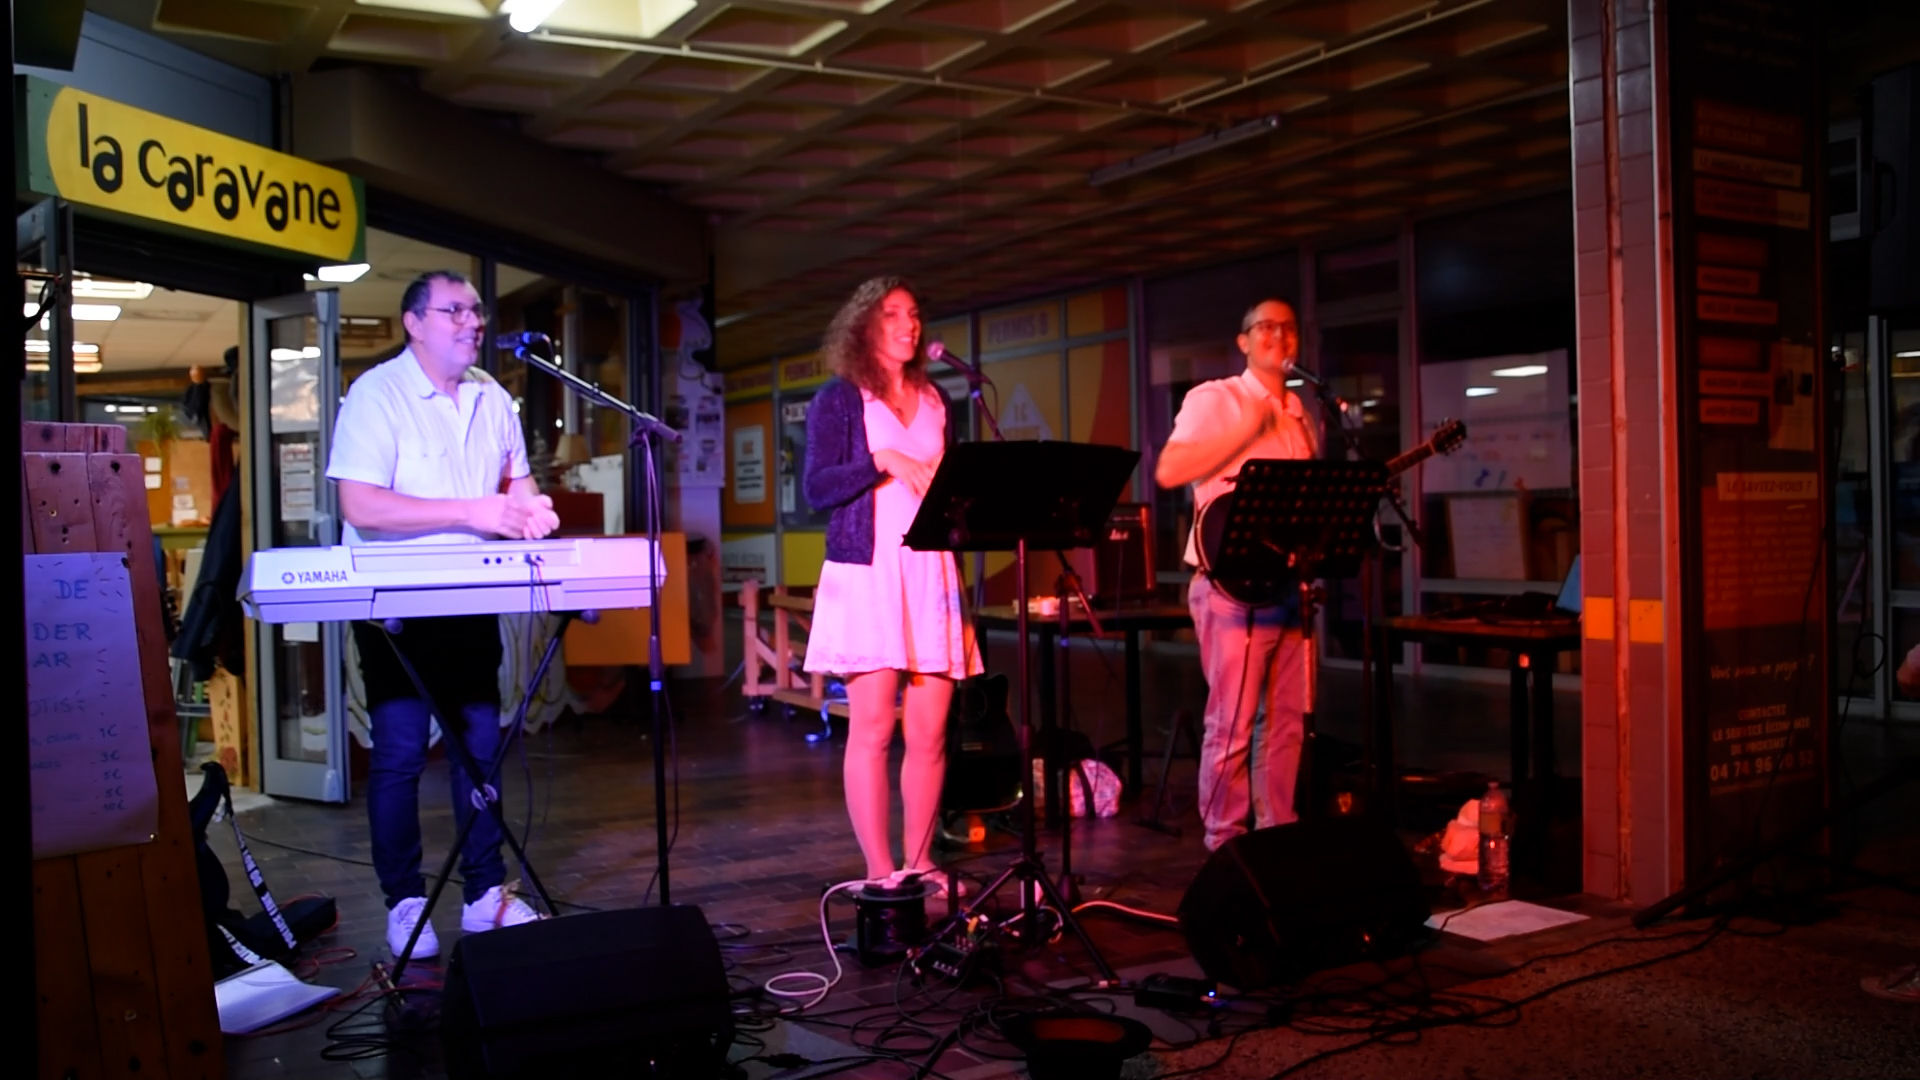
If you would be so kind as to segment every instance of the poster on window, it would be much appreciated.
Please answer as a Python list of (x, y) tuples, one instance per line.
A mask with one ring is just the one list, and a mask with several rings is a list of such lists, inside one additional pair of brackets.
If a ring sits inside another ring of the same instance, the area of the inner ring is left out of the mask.
[(1560, 489), (1573, 487), (1567, 350), (1422, 365), (1420, 372), (1421, 415), (1431, 429), (1452, 418), (1466, 422), (1467, 440), (1454, 454), (1432, 458), (1422, 464), (1421, 489), (1429, 494)]

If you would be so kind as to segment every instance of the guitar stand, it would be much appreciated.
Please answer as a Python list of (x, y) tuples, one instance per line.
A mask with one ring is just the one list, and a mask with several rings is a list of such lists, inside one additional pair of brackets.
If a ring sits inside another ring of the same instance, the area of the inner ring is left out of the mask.
[(1169, 809), (1170, 797), (1168, 782), (1178, 736), (1184, 733), (1197, 761), (1201, 754), (1201, 740), (1195, 730), (1192, 715), (1183, 709), (1174, 713), (1166, 731), (1166, 742), (1153, 812), (1150, 816), (1135, 818), (1133, 824), (1173, 837), (1182, 836), (1182, 829), (1164, 822), (1164, 816)]
[[(521, 735), (532, 698), (538, 692), (568, 626), (576, 616), (590, 624), (598, 621), (598, 612), (558, 612), (561, 621), (546, 646), (516, 712), (513, 723), (483, 773), (465, 747), (463, 729), (454, 729), (395, 638), (403, 621), (394, 619), (378, 622), (414, 689), (441, 723), (444, 743), (450, 762), (468, 772), (476, 800), (484, 805), (472, 808), (473, 812), (483, 809), (494, 817), (525, 878), (549, 914), (557, 914), (554, 904), (506, 820), (497, 787), (487, 779), (495, 775)], [(479, 813), (464, 813), (455, 837), (406, 946), (383, 977), (398, 987), (421, 933), (446, 886)], [(385, 967), (376, 961), (375, 968)]]

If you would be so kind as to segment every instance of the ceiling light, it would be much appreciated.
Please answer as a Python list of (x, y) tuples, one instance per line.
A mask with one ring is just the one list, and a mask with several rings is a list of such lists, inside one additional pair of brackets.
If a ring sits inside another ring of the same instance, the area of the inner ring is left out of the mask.
[(1476, 386), (1465, 388), (1465, 396), (1471, 398), (1491, 396), (1499, 392), (1497, 388)]
[(116, 413), (119, 408), (116, 404), (108, 403), (103, 406), (105, 412), (110, 413)]
[(1168, 164), (1271, 133), (1280, 127), (1279, 115), (1269, 115), (1236, 126), (1204, 135), (1109, 166), (1093, 171), (1089, 177), (1090, 184), (1096, 187), (1132, 176)]
[(285, 361), (316, 358), (322, 354), (318, 346), (307, 346), (300, 349), (277, 347), (270, 349), (269, 356), (271, 361)]
[(1290, 379), (1285, 381), (1285, 386), (1290, 388), (1303, 386), (1305, 383), (1303, 379)]
[(318, 269), (317, 274), (303, 274), (305, 280), (335, 283), (350, 283), (356, 281), (370, 270), (370, 264), (363, 263), (322, 266)]
[[(112, 304), (75, 303), (70, 305), (70, 314), (73, 321), (90, 322), (108, 322), (117, 320), (122, 311), (121, 305)], [(33, 302), (26, 302), (23, 306), (23, 316), (30, 318), (40, 311), (40, 306)], [(42, 318), (43, 330), (46, 319)]]
[(1920, 358), (1920, 350), (1897, 351), (1893, 354), (1897, 358)]
[[(50, 343), (43, 339), (31, 339), (24, 342), (25, 351), (37, 355), (46, 355), (50, 353)], [(97, 356), (99, 352), (99, 345), (91, 343), (75, 343), (72, 348), (73, 353), (76, 357), (87, 356)]]
[(151, 283), (109, 280), (84, 277), (76, 277), (71, 286), (71, 295), (77, 299), (108, 300), (145, 300), (155, 288)]
[(515, 30), (522, 33), (530, 33), (544, 23), (565, 0), (507, 0), (499, 9), (499, 13), (509, 15), (509, 25)]
[(1490, 374), (1495, 377), (1512, 378), (1533, 377), (1547, 374), (1550, 369), (1544, 365), (1522, 365), (1518, 366), (1493, 370)]

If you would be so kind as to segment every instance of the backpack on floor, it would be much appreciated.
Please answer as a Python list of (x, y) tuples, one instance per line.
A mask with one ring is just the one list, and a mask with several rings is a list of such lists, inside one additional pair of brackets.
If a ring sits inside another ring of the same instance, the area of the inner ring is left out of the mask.
[[(266, 960), (287, 961), (304, 945), (330, 930), (336, 922), (335, 900), (328, 897), (304, 898), (284, 908), (277, 906), (240, 831), (232, 806), (230, 782), (225, 771), (216, 761), (203, 764), (203, 785), (189, 804), (200, 891), (215, 979), (224, 978)], [(247, 876), (264, 909), (248, 918), (229, 906), (231, 895), (225, 868), (208, 843), (208, 827), (222, 806), (233, 830)]]

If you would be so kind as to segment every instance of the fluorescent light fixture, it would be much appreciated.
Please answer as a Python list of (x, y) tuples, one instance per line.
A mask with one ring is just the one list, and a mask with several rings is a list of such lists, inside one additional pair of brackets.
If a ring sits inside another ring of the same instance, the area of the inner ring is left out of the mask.
[(1093, 171), (1089, 177), (1089, 183), (1096, 187), (1137, 175), (1146, 171), (1238, 143), (1261, 137), (1279, 129), (1281, 119), (1276, 113), (1157, 150)]
[(1380, 403), (1378, 398), (1371, 398), (1360, 401), (1360, 407), (1364, 409), (1377, 407)]
[(1291, 388), (1303, 386), (1305, 383), (1303, 379), (1290, 379), (1285, 381), (1285, 386)]
[(1466, 397), (1473, 398), (1490, 396), (1499, 393), (1498, 389), (1493, 387), (1484, 387), (1476, 386), (1466, 388), (1464, 392)]
[(1910, 350), (1906, 351), (1900, 351), (1893, 354), (1897, 358), (1920, 358), (1920, 350)]
[(143, 300), (150, 296), (155, 286), (149, 283), (98, 279), (86, 277), (76, 277), (71, 286), (72, 296), (77, 299), (96, 300)]
[(270, 360), (277, 361), (285, 361), (319, 357), (321, 353), (317, 346), (307, 346), (300, 349), (277, 347), (270, 349)]
[(1511, 378), (1520, 378), (1544, 375), (1550, 370), (1546, 365), (1522, 365), (1514, 367), (1493, 370), (1490, 374), (1494, 377)]
[[(123, 308), (115, 304), (75, 303), (70, 305), (71, 318), (78, 322), (108, 322), (118, 320)], [(38, 303), (28, 302), (23, 305), (23, 316), (31, 318), (39, 309)], [(43, 328), (48, 318), (43, 318)], [(49, 319), (51, 311), (49, 307)]]
[[(101, 361), (97, 359), (76, 358), (73, 367), (75, 374), (96, 374), (101, 372), (103, 366)], [(29, 361), (23, 366), (28, 373), (45, 373), (49, 371), (49, 364), (44, 361)], [(129, 410), (134, 409), (130, 405)]]
[[(42, 339), (29, 339), (24, 344), (26, 352), (38, 355), (46, 355), (50, 353), (50, 343)], [(72, 350), (75, 357), (90, 356), (97, 356), (99, 352), (99, 345), (91, 343), (75, 343)]]
[(319, 267), (317, 274), (302, 274), (306, 280), (334, 283), (350, 283), (358, 280), (370, 270), (370, 264), (364, 263), (340, 264)]
[(505, 0), (498, 13), (508, 15), (511, 28), (522, 33), (529, 33), (536, 29), (560, 7), (564, 0)]

